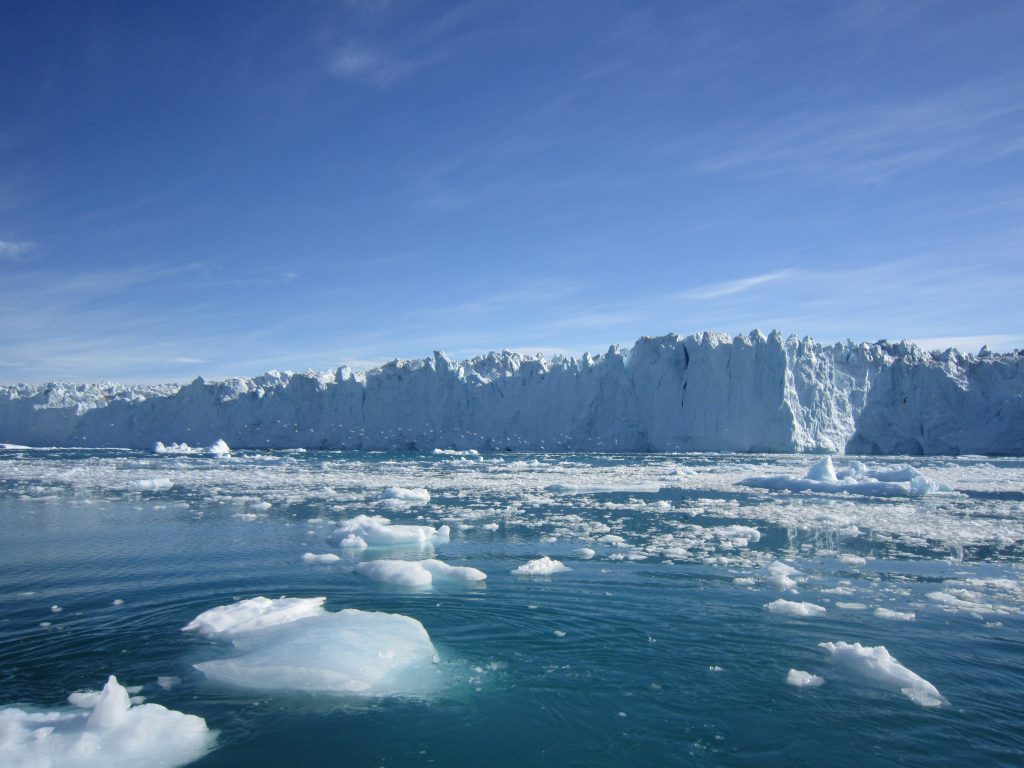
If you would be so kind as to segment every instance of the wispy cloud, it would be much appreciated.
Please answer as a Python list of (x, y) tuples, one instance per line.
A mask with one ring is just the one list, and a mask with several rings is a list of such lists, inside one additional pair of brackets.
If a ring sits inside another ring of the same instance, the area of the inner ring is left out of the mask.
[(30, 241), (16, 241), (0, 240), (0, 260), (11, 262), (20, 262), (25, 260), (27, 253), (36, 248), (38, 244)]
[(799, 274), (799, 270), (786, 269), (779, 271), (738, 279), (710, 284), (677, 294), (678, 298), (706, 300), (742, 293), (762, 285), (782, 280)]
[(1024, 110), (1015, 96), (1020, 78), (999, 78), (981, 83), (974, 83), (920, 100), (901, 103), (871, 103), (856, 107), (791, 112), (760, 127), (738, 126), (722, 133), (730, 145), (710, 154), (697, 165), (698, 170), (709, 172), (743, 172), (763, 177), (795, 173), (836, 175), (860, 183), (878, 183), (903, 173), (940, 163), (968, 164), (985, 162), (1022, 151), (1019, 135), (1024, 129)]
[(380, 86), (386, 86), (416, 67), (413, 63), (389, 56), (380, 51), (367, 46), (355, 43), (348, 43), (335, 51), (328, 65), (329, 72), (340, 78), (366, 80)]

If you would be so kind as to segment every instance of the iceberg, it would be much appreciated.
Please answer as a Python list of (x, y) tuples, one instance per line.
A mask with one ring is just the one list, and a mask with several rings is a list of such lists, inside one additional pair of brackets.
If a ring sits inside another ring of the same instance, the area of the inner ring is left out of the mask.
[(863, 646), (859, 643), (833, 642), (825, 642), (818, 645), (830, 652), (834, 661), (871, 683), (887, 689), (899, 692), (921, 706), (938, 707), (944, 702), (937, 688), (929, 682), (906, 667), (893, 657), (884, 646)]
[(543, 557), (530, 561), (519, 566), (512, 570), (513, 575), (534, 576), (546, 576), (568, 571), (573, 570), (568, 566), (565, 565), (561, 562), (543, 555)]
[(450, 535), (450, 527), (443, 524), (436, 529), (426, 525), (393, 525), (389, 519), (379, 516), (360, 515), (352, 519), (341, 522), (336, 530), (331, 534), (330, 539), (345, 547), (363, 548), (368, 547), (423, 546), (431, 544), (448, 542)]
[(366, 697), (424, 697), (436, 689), (440, 680), (437, 653), (422, 623), (405, 615), (347, 609), (330, 613), (323, 608), (326, 597), (270, 599), (259, 597), (207, 610), (183, 628), (211, 638), (231, 641), (232, 655), (193, 665), (210, 680), (236, 687), (266, 691), (292, 691)]
[(368, 579), (411, 587), (429, 586), (435, 582), (476, 583), (487, 579), (486, 574), (476, 568), (453, 566), (435, 559), (415, 561), (393, 560), (372, 560), (355, 565), (355, 571)]
[[(630, 348), (612, 346), (605, 354), (551, 358), (496, 351), (457, 363), (439, 351), (427, 359), (395, 361), (369, 371), (281, 372), (209, 382), (199, 378), (186, 385), (139, 386), (59, 383), (0, 385), (0, 440), (15, 445), (150, 448), (159, 440), (166, 446), (229, 444), (237, 448), (435, 450), (442, 453), (493, 450), (735, 451), (937, 455), (983, 454), (1024, 455), (1024, 353), (970, 355), (953, 350), (926, 352), (907, 342), (841, 343), (831, 345), (758, 331), (732, 337), (716, 332), (641, 338)], [(807, 482), (834, 482), (824, 468)]]
[(765, 489), (795, 492), (811, 492), (827, 494), (847, 494), (878, 497), (916, 497), (933, 494), (950, 494), (955, 492), (950, 486), (933, 481), (918, 470), (905, 465), (894, 469), (872, 469), (860, 461), (851, 461), (849, 467), (837, 472), (830, 457), (826, 457), (810, 467), (804, 478), (780, 476), (751, 477), (740, 481), (740, 485)]
[(199, 759), (215, 746), (216, 734), (209, 730), (203, 718), (168, 709), (155, 703), (134, 704), (128, 690), (112, 674), (101, 692), (79, 692), (68, 697), (75, 710), (66, 709), (46, 711), (20, 707), (0, 708), (0, 755), (5, 765), (39, 768), (104, 768), (108, 766), (141, 765), (182, 766)]

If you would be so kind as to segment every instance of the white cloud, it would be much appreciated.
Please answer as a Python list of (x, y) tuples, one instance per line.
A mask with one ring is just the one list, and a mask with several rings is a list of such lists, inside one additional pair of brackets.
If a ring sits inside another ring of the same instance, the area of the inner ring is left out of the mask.
[(329, 72), (340, 78), (367, 80), (381, 86), (387, 85), (405, 74), (413, 68), (411, 64), (388, 56), (374, 49), (354, 43), (349, 43), (336, 50), (328, 65)]

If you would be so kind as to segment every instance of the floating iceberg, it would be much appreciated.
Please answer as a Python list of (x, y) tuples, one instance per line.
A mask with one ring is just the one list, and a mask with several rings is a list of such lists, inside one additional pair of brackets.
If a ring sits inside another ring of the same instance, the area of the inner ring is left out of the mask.
[(231, 640), (235, 655), (196, 664), (195, 668), (214, 681), (238, 687), (269, 691), (294, 691), (375, 697), (399, 696), (419, 697), (434, 692), (440, 681), (436, 650), (421, 622), (404, 615), (347, 609), (330, 613), (322, 607), (326, 597), (269, 599), (261, 597), (208, 610), (184, 628), (215, 638)]
[(809, 602), (796, 602), (783, 599), (778, 599), (764, 605), (764, 609), (772, 613), (789, 616), (798, 617), (808, 617), (825, 615), (827, 611), (825, 607)]
[(153, 452), (157, 454), (182, 454), (187, 455), (204, 454), (208, 454), (216, 456), (226, 456), (230, 454), (230, 449), (227, 443), (222, 439), (217, 439), (214, 443), (204, 448), (200, 447), (193, 447), (186, 443), (172, 443), (166, 446), (163, 442), (158, 441), (154, 444)]
[(133, 706), (128, 690), (111, 675), (101, 692), (81, 692), (68, 697), (78, 709), (43, 711), (12, 706), (0, 709), (0, 757), (5, 765), (38, 768), (107, 768), (111, 766), (143, 765), (182, 766), (197, 760), (215, 746), (216, 734), (208, 729), (203, 718), (168, 709), (158, 704), (148, 703)]
[(535, 576), (545, 576), (573, 570), (557, 560), (544, 556), (543, 557), (533, 560), (519, 566), (511, 572), (516, 575)]
[(941, 694), (932, 684), (897, 661), (884, 646), (869, 647), (856, 643), (851, 644), (844, 642), (827, 642), (818, 644), (829, 651), (835, 661), (866, 680), (883, 688), (900, 692), (921, 706), (932, 707), (940, 706), (943, 702)]
[(937, 483), (912, 467), (903, 466), (890, 470), (872, 470), (860, 461), (852, 461), (848, 468), (837, 473), (830, 457), (825, 457), (810, 468), (803, 479), (784, 476), (752, 477), (740, 481), (741, 485), (752, 487), (795, 492), (807, 491), (832, 494), (842, 493), (878, 497), (913, 497), (941, 493), (952, 493), (953, 489), (949, 485)]
[(385, 500), (395, 500), (409, 503), (410, 504), (422, 504), (429, 503), (431, 497), (429, 491), (424, 488), (417, 488), (411, 489), (399, 487), (388, 487), (381, 493), (381, 498)]
[(802, 670), (790, 669), (787, 674), (786, 681), (788, 685), (801, 688), (808, 687), (818, 687), (825, 683), (824, 678)]
[(472, 583), (480, 582), (487, 578), (486, 574), (476, 568), (453, 566), (435, 559), (414, 561), (392, 560), (374, 560), (360, 563), (355, 566), (355, 571), (361, 575), (372, 580), (412, 587), (428, 586), (437, 581)]
[(389, 519), (379, 516), (360, 515), (355, 518), (341, 522), (330, 538), (342, 546), (361, 548), (366, 546), (373, 547), (418, 546), (448, 542), (450, 535), (450, 526), (443, 525), (436, 529), (425, 525), (393, 525)]

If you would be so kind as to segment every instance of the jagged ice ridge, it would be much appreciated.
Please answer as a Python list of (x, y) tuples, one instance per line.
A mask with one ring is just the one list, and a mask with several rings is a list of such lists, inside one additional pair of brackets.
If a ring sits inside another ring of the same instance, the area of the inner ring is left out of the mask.
[(809, 452), (931, 455), (1024, 454), (1024, 352), (964, 354), (955, 350), (928, 353), (907, 342), (817, 344), (813, 340), (756, 332), (735, 337), (709, 332), (687, 336), (641, 337), (632, 348), (611, 347), (605, 355), (552, 358), (501, 351), (455, 363), (439, 351), (431, 358), (393, 362), (362, 373), (343, 367), (327, 373), (268, 373), (257, 377), (151, 386), (49, 384), (0, 386), (0, 441), (35, 446), (152, 448), (156, 442), (209, 445), (222, 438), (233, 448), (414, 449)]

